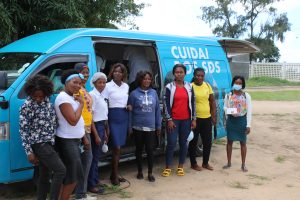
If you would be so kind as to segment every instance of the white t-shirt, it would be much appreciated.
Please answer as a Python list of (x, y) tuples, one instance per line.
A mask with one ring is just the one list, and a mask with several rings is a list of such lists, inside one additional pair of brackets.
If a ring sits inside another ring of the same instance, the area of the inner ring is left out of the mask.
[[(92, 110), (93, 112), (93, 121), (96, 122), (109, 119), (108, 118), (108, 106), (106, 100), (105, 102), (105, 98), (95, 87), (90, 93), (91, 96), (93, 100)], [(103, 91), (102, 92), (103, 94)]]
[(103, 92), (102, 92), (104, 97), (109, 99), (109, 108), (125, 108), (127, 105), (128, 97), (129, 87), (126, 83), (122, 82), (121, 86), (119, 86), (113, 81), (111, 81), (107, 83), (105, 88)]
[(59, 106), (64, 103), (70, 103), (72, 107), (75, 112), (77, 110), (79, 106), (79, 102), (75, 101), (73, 97), (67, 94), (67, 93), (63, 91), (58, 94), (55, 100), (54, 106), (58, 120), (58, 126), (57, 130), (56, 135), (62, 138), (81, 138), (83, 137), (85, 133), (84, 126), (84, 121), (82, 117), (82, 115), (79, 120), (75, 126), (70, 125), (64, 117), (61, 112)]

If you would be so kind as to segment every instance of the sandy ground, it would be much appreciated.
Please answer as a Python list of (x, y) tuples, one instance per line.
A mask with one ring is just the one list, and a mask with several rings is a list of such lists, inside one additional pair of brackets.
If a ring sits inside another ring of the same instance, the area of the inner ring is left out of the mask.
[[(251, 132), (248, 138), (248, 143), (247, 166), (250, 172), (244, 173), (240, 170), (241, 163), (240, 158), (240, 150), (238, 142), (234, 144), (232, 165), (231, 169), (223, 170), (222, 167), (226, 162), (225, 139), (213, 145), (210, 163), (216, 169), (213, 171), (204, 170), (198, 173), (190, 168), (188, 157), (185, 165), (186, 175), (182, 178), (173, 173), (170, 177), (166, 178), (159, 176), (164, 166), (164, 157), (162, 156), (156, 159), (154, 174), (156, 177), (156, 183), (150, 183), (146, 180), (138, 180), (135, 178), (136, 174), (136, 169), (134, 161), (121, 164), (120, 171), (131, 183), (130, 187), (116, 193), (102, 196), (98, 196), (98, 199), (109, 200), (113, 199), (128, 198), (134, 200), (180, 200), (184, 199), (191, 200), (207, 199), (216, 200), (222, 199), (239, 200), (300, 200), (300, 147), (299, 143), (300, 139), (300, 102), (281, 102), (253, 101), (253, 119)], [(20, 197), (13, 199), (32, 199), (32, 193), (25, 190)], [(107, 182), (109, 172), (109, 168), (102, 169), (104, 182)], [(126, 187), (129, 183), (123, 183), (120, 187)], [(14, 191), (9, 187), (5, 188), (17, 193), (21, 190)], [(198, 163), (201, 163), (201, 158), (198, 158)], [(177, 161), (178, 157), (174, 159)]]

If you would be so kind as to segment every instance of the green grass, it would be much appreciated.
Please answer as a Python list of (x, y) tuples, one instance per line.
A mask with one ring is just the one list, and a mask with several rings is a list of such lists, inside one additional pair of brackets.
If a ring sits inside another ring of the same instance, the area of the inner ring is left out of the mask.
[(220, 145), (226, 145), (227, 141), (224, 139), (215, 139), (217, 140), (213, 140), (213, 144)]
[(286, 157), (284, 156), (278, 155), (275, 159), (275, 161), (279, 163), (283, 163), (286, 159)]
[(255, 100), (259, 100), (280, 101), (300, 101), (300, 91), (298, 90), (290, 90), (286, 91), (271, 91), (267, 92), (263, 91), (255, 91), (251, 92), (250, 90), (249, 94), (250, 94), (252, 99)]
[(253, 77), (255, 78), (251, 78), (246, 81), (246, 86), (248, 87), (252, 87), (269, 86), (300, 86), (300, 82), (292, 82), (290, 81), (277, 78), (267, 77)]
[(231, 182), (230, 187), (231, 187), (239, 189), (248, 189), (248, 186), (247, 186), (242, 183), (238, 181), (236, 181), (232, 183)]
[(250, 175), (246, 175), (251, 179), (257, 179), (262, 181), (269, 180), (271, 179), (265, 176), (261, 176), (253, 174), (248, 174)]
[(133, 196), (133, 194), (132, 193), (125, 190), (124, 189), (126, 188), (123, 188), (123, 189), (118, 186), (112, 186), (114, 185), (110, 186), (106, 185), (104, 187), (105, 193), (103, 194), (118, 194), (120, 198), (132, 198)]

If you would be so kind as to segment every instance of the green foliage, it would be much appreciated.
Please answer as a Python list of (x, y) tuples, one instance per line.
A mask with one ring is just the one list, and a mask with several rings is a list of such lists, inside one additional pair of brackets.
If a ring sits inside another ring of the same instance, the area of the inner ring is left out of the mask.
[(252, 99), (254, 100), (263, 101), (300, 101), (300, 91), (298, 90), (289, 90), (287, 91), (267, 91), (269, 92), (263, 91), (254, 91), (256, 92), (249, 91), (249, 95), (250, 94)]
[(256, 77), (248, 79), (246, 83), (247, 87), (252, 87), (269, 86), (300, 86), (300, 82), (290, 82), (290, 81), (277, 78), (267, 77)]
[(280, 57), (279, 49), (275, 46), (274, 40), (269, 39), (265, 39), (253, 37), (251, 41), (251, 42), (255, 44), (259, 47), (261, 51), (260, 53), (256, 53), (252, 55), (252, 60), (260, 62), (262, 61), (271, 62), (278, 62), (278, 61)]
[[(274, 43), (275, 40), (284, 41), (284, 34), (290, 30), (291, 25), (288, 21), (287, 14), (283, 13), (278, 15), (276, 9), (271, 5), (276, 1), (281, 1), (279, 0), (244, 0), (240, 1), (236, 0), (214, 0), (217, 6), (207, 6), (201, 7), (202, 13), (200, 17), (203, 21), (207, 22), (213, 29), (213, 33), (218, 36), (237, 38), (241, 37), (246, 38), (261, 48), (261, 52), (251, 57), (252, 60), (261, 61), (263, 60), (269, 62), (278, 61), (280, 56), (279, 50)], [(237, 12), (237, 5), (242, 8), (243, 12)]]
[(116, 24), (126, 25), (133, 28), (137, 28), (134, 23), (134, 17), (140, 15), (140, 10), (144, 8), (145, 4), (138, 4), (134, 3), (134, 0), (24, 0), (20, 1), (16, 0), (2, 0), (0, 3), (0, 26), (5, 28), (0, 28), (0, 47), (13, 41), (29, 35), (43, 31), (66, 28), (91, 27), (102, 27), (117, 28)]

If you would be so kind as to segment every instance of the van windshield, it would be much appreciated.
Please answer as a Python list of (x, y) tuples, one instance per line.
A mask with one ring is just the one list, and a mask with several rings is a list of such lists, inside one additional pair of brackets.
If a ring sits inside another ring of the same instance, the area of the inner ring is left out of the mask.
[(0, 72), (6, 72), (7, 76), (7, 81), (2, 81), (7, 83), (4, 85), (0, 87), (1, 88), (0, 90), (6, 89), (11, 86), (16, 79), (41, 55), (37, 53), (0, 53)]

